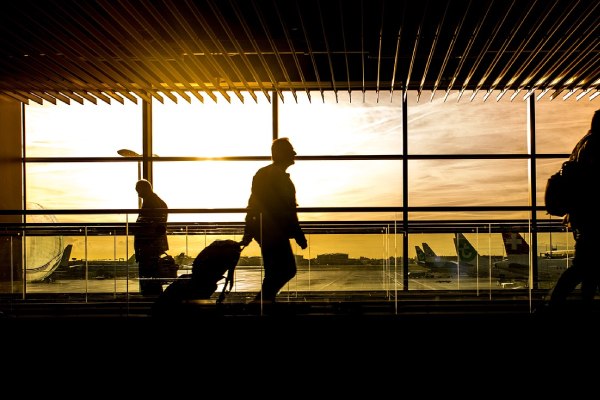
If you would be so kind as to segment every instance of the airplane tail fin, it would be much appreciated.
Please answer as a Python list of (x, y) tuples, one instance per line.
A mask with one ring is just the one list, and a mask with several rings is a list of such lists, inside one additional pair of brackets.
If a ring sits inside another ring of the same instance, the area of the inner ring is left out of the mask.
[(415, 245), (415, 247), (417, 258), (417, 262), (419, 263), (423, 263), (426, 261), (426, 257), (424, 251), (417, 245)]
[(510, 255), (518, 255), (529, 254), (530, 249), (528, 244), (522, 236), (517, 232), (502, 232), (502, 236), (507, 256)]
[(68, 267), (68, 263), (72, 250), (73, 246), (72, 244), (68, 244), (65, 248), (62, 255), (60, 262), (58, 264), (58, 268), (66, 268)]
[(437, 257), (436, 253), (434, 252), (428, 244), (424, 242), (425, 243), (422, 243), (423, 248), (426, 258), (433, 258)]
[(472, 261), (478, 257), (479, 255), (476, 249), (472, 245), (466, 237), (461, 233), (457, 233), (456, 237), (453, 239), (459, 260), (468, 262)]

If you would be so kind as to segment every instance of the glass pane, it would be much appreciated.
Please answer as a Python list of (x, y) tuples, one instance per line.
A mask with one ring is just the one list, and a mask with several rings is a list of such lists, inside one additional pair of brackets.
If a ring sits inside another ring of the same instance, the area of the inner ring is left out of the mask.
[[(27, 175), (26, 196), (27, 201), (40, 204), (44, 209), (105, 209), (138, 208), (138, 198), (135, 189), (135, 183), (137, 179), (137, 163), (96, 162), (94, 163), (28, 163), (26, 170)], [(86, 222), (77, 216), (61, 215), (61, 221), (66, 223), (66, 220)]]
[(272, 106), (263, 96), (259, 96), (256, 103), (248, 94), (244, 104), (232, 93), (230, 104), (219, 94), (219, 103), (209, 100), (202, 103), (194, 97), (190, 103), (183, 101), (176, 103), (167, 100), (163, 105), (157, 101), (153, 101), (153, 153), (163, 156), (209, 157), (263, 155), (270, 156), (270, 149), (272, 138)]
[(409, 162), (409, 206), (514, 206), (518, 205), (525, 206), (529, 205), (528, 190), (528, 175), (527, 160), (417, 160)]
[(551, 101), (549, 94), (535, 103), (536, 111), (536, 148), (538, 153), (570, 153), (580, 138), (584, 136), (590, 128), (592, 118), (594, 113), (600, 106), (599, 101), (589, 101), (586, 96), (581, 100), (577, 101), (575, 96), (571, 96), (565, 101), (560, 97)]
[(503, 247), (500, 235), (491, 233), (474, 231), (467, 233), (460, 232), (441, 234), (409, 234), (409, 255), (413, 261), (409, 261), (409, 277), (411, 281), (408, 288), (415, 290), (438, 290), (443, 289), (454, 290), (497, 289), (496, 277), (493, 272), (493, 263), (502, 259)]
[[(401, 178), (402, 167), (400, 161), (298, 161), (287, 170), (296, 187), (298, 207), (327, 207), (400, 206), (402, 201)], [(226, 162), (163, 162), (154, 164), (154, 187), (158, 194), (166, 201), (170, 208), (245, 208), (250, 194), (252, 179), (257, 170), (270, 162)]]
[[(155, 163), (153, 167), (154, 179), (154, 188), (157, 194), (168, 204), (169, 208), (246, 208), (249, 197), (253, 174), (261, 167), (268, 164), (267, 162), (246, 161), (242, 162), (232, 161), (197, 161), (192, 162), (163, 162)], [(287, 171), (294, 170), (294, 166)], [(170, 217), (169, 221), (175, 221)]]
[(365, 207), (402, 206), (402, 162), (398, 160), (364, 160), (358, 161), (350, 160), (348, 161), (300, 161), (288, 170), (294, 180), (297, 192), (297, 199), (300, 207)]
[[(537, 176), (536, 183), (537, 187), (536, 194), (536, 199), (538, 206), (544, 206), (544, 198), (545, 188), (548, 180), (550, 176), (557, 172), (560, 168), (565, 159), (558, 159), (553, 158), (549, 159), (537, 159), (536, 162)], [(546, 217), (550, 217), (547, 214)]]
[(515, 227), (501, 233), (505, 246), (505, 258), (495, 263), (494, 268), (500, 282), (509, 286), (527, 281), (530, 275), (536, 282), (536, 286), (540, 289), (551, 289), (564, 271), (572, 264), (572, 234), (568, 232), (548, 233), (538, 233), (537, 237), (538, 253), (536, 269), (531, 268), (530, 260), (533, 255), (530, 246), (532, 235), (524, 228), (519, 230)]
[(495, 100), (496, 92), (486, 101), (482, 100), (483, 92), (472, 101), (465, 95), (458, 101), (458, 93), (453, 91), (445, 101), (442, 93), (432, 101), (425, 99), (416, 102), (417, 91), (408, 91), (408, 148), (409, 154), (459, 154), (478, 153), (482, 154), (507, 153), (527, 153), (527, 112), (526, 103), (522, 101), (511, 102), (508, 97), (503, 97), (499, 102)]
[(322, 101), (320, 94), (313, 92), (310, 102), (304, 93), (298, 92), (297, 103), (290, 92), (285, 92), (285, 101), (279, 105), (279, 137), (289, 137), (299, 156), (312, 155), (402, 154), (402, 103), (399, 91), (391, 102), (389, 93), (370, 91), (365, 93), (364, 100), (361, 92), (353, 92), (351, 101), (346, 92), (338, 93), (338, 102), (333, 91), (325, 91), (324, 95), (326, 100)]
[(81, 104), (73, 103), (69, 105), (61, 103), (56, 105), (48, 104), (41, 105), (31, 104), (25, 107), (25, 153), (27, 157), (117, 157), (117, 150), (123, 148), (142, 149), (142, 110), (141, 101), (138, 105), (128, 101), (123, 104), (114, 102), (110, 105), (100, 102), (96, 105), (88, 103)]

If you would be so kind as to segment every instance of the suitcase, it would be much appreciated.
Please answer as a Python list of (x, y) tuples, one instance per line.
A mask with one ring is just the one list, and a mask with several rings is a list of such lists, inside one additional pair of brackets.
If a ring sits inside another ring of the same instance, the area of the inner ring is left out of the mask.
[(225, 278), (224, 286), (217, 300), (217, 304), (221, 304), (227, 294), (232, 288), (235, 269), (241, 255), (242, 247), (239, 242), (232, 240), (215, 240), (200, 252), (194, 260), (191, 274), (183, 274), (170, 284), (157, 299), (154, 305), (154, 311), (162, 312), (167, 308), (181, 303), (186, 300), (199, 299), (209, 299), (215, 292), (218, 286), (218, 282)]

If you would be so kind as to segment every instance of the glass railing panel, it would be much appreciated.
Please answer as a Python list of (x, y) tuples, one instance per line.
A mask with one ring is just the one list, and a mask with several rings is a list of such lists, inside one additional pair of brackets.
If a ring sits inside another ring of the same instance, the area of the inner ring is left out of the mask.
[(22, 229), (13, 226), (9, 223), (4, 224), (0, 224), (0, 295), (6, 295), (10, 298), (22, 296), (25, 290), (25, 281), (22, 279), (23, 275), (22, 271), (23, 261), (23, 250)]
[(553, 288), (561, 274), (572, 265), (574, 254), (575, 241), (573, 236), (573, 232), (563, 225), (559, 225), (552, 230), (546, 231), (539, 231), (537, 235), (537, 250), (538, 254), (537, 261), (537, 288), (549, 290)]
[[(448, 293), (473, 295), (482, 300), (494, 299), (503, 292), (531, 298), (533, 290), (548, 290), (558, 278), (549, 276), (550, 264), (562, 259), (556, 253), (572, 250), (572, 236), (558, 224), (540, 224), (537, 235), (537, 257), (529, 247), (520, 257), (525, 261), (517, 264), (506, 251), (507, 236), (519, 233), (523, 242), (531, 243), (531, 229), (528, 220), (493, 220), (485, 224), (475, 218), (470, 221), (428, 220), (408, 223), (407, 261), (404, 261), (403, 222), (399, 220), (340, 220), (313, 222), (303, 221), (302, 225), (308, 240), (308, 248), (303, 250), (291, 240), (297, 263), (297, 274), (285, 286), (279, 294), (282, 300), (327, 301), (334, 298), (360, 302), (371, 296), (381, 301), (399, 302), (409, 293)], [(27, 268), (23, 270), (27, 277), (25, 284), (18, 273), (3, 281), (3, 293), (19, 293), (25, 291), (25, 296), (43, 296), (60, 301), (84, 302), (93, 300), (154, 301), (139, 294), (139, 278), (133, 252), (133, 240), (128, 223), (57, 224), (57, 223), (27, 225), (11, 231), (5, 226), (2, 241), (21, 240), (26, 251), (13, 257), (16, 261), (23, 259)], [(176, 277), (165, 279), (163, 288), (167, 288), (178, 277), (191, 274), (193, 259), (213, 241), (222, 239), (241, 240), (244, 225), (240, 222), (172, 222), (168, 228), (169, 251), (179, 266)], [(260, 246), (254, 241), (241, 252), (229, 302), (246, 302), (260, 290), (264, 272)], [(47, 265), (51, 271), (44, 277), (33, 275), (40, 265)], [(132, 215), (114, 213), (109, 219), (130, 220)], [(214, 294), (213, 301), (223, 288), (223, 279)], [(424, 259), (417, 254), (417, 246), (426, 254)], [(536, 268), (530, 267), (530, 259), (536, 261)], [(367, 218), (370, 212), (356, 212)], [(194, 220), (202, 219), (200, 211)], [(50, 252), (43, 258), (41, 252)], [(444, 264), (447, 268), (443, 269), (437, 264)]]

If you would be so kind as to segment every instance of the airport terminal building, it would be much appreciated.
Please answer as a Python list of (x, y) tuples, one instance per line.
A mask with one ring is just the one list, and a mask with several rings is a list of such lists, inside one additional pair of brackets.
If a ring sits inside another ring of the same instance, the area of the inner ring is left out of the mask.
[[(169, 207), (167, 253), (176, 258), (179, 277), (190, 273), (195, 255), (217, 239), (241, 240), (252, 179), (257, 170), (271, 162), (270, 145), (275, 138), (288, 137), (298, 155), (287, 171), (296, 186), (299, 220), (308, 240), (307, 250), (293, 244), (298, 272), (277, 297), (296, 314), (384, 314), (392, 318), (405, 313), (508, 312), (530, 315), (572, 260), (574, 237), (559, 217), (548, 216), (543, 200), (546, 181), (568, 157), (578, 140), (590, 129), (591, 117), (600, 108), (599, 5), (597, 1), (452, 1), (422, 2), (389, 0), (299, 1), (194, 1), (124, 2), (66, 0), (61, 2), (12, 1), (0, 16), (0, 171), (4, 188), (0, 195), (0, 291), (3, 314), (17, 316), (69, 313), (150, 316), (154, 299), (141, 295), (131, 232), (140, 205), (134, 183), (145, 177)], [(227, 314), (265, 313), (245, 307), (259, 290), (264, 274), (260, 248), (255, 241), (242, 250), (233, 285), (224, 303)], [(210, 300), (186, 304), (194, 314), (213, 311), (223, 282)], [(165, 289), (178, 277), (164, 278)]]

